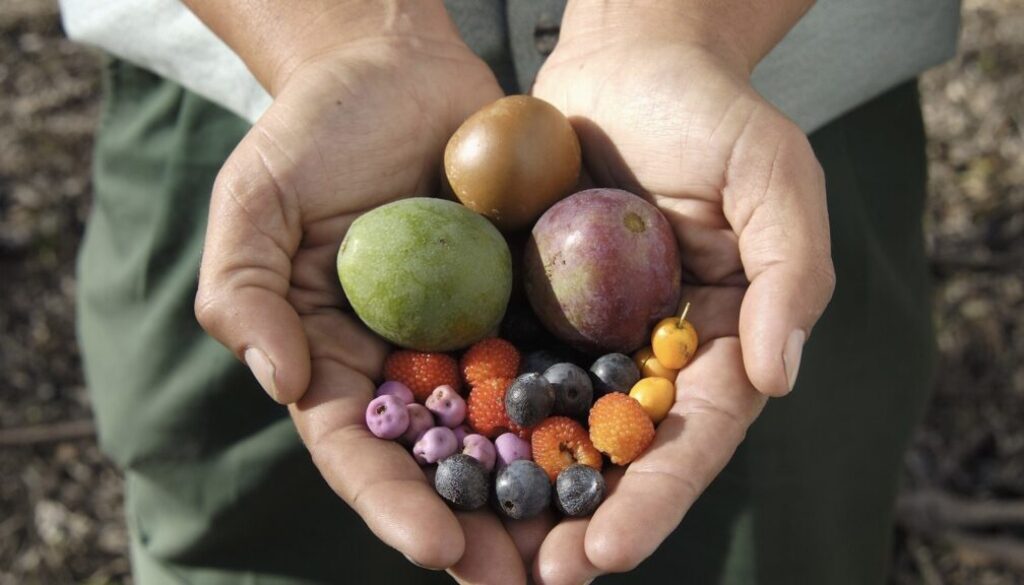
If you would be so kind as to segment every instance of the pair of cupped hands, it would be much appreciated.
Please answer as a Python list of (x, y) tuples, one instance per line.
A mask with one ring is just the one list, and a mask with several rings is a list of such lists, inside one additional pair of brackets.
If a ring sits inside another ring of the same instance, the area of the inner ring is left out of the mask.
[(280, 67), (270, 86), (274, 101), (225, 163), (214, 188), (195, 311), (203, 327), (245, 361), (265, 390), (287, 408), (317, 467), (333, 490), (364, 519), (373, 534), (420, 566), (446, 570), (463, 582), (580, 583), (604, 573), (628, 571), (654, 552), (730, 458), (769, 398), (791, 391), (805, 340), (831, 296), (833, 281), (823, 175), (803, 132), (750, 88), (751, 61), (727, 47), (656, 36), (616, 35), (594, 30), (571, 36), (564, 28), (561, 40), (539, 73), (531, 94), (553, 104), (572, 121), (581, 141), (585, 173), (594, 185), (627, 189), (657, 205), (673, 227), (682, 253), (683, 297), (692, 303), (691, 319), (701, 336), (701, 350), (678, 377), (676, 402), (649, 449), (626, 469), (607, 469), (610, 494), (591, 518), (557, 520), (552, 514), (525, 521), (505, 521), (491, 511), (457, 512), (446, 507), (411, 456), (399, 444), (377, 439), (366, 429), (363, 416), (390, 347), (363, 326), (347, 304), (335, 271), (336, 251), (350, 224), (365, 211), (403, 197), (437, 195), (445, 142), (466, 117), (504, 95), (489, 68), (455, 35), (389, 35), (363, 37)]

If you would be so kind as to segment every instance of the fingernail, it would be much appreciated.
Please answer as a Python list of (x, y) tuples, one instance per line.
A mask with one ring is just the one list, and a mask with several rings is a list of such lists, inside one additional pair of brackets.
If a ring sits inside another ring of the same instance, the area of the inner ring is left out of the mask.
[(784, 366), (786, 373), (790, 391), (792, 391), (796, 381), (800, 365), (804, 343), (806, 339), (806, 333), (801, 329), (797, 329), (792, 331), (788, 338), (784, 349), (783, 356)]
[(278, 395), (275, 380), (275, 369), (273, 364), (265, 353), (261, 350), (255, 347), (249, 347), (244, 354), (244, 360), (261, 386), (273, 399), (277, 400)]

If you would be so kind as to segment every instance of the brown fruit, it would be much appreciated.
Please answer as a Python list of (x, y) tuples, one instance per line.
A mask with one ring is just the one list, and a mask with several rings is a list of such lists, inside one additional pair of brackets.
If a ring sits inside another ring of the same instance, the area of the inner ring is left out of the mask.
[(512, 231), (528, 226), (552, 205), (572, 192), (580, 172), (581, 158), (579, 141), (567, 118), (554, 106), (531, 96), (517, 95), (503, 98), (481, 109), (465, 121), (450, 139), (445, 150), (444, 163), (446, 178), (456, 196), (464, 205), (488, 218), (503, 231)]

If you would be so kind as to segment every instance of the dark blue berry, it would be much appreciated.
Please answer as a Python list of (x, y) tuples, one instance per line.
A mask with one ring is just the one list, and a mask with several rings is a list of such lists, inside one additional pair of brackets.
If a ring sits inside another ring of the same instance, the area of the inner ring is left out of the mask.
[(640, 380), (641, 374), (638, 368), (631, 358), (621, 353), (610, 353), (600, 357), (589, 367), (594, 390), (599, 397), (611, 392), (619, 392), (628, 393), (636, 382)]
[(551, 486), (547, 474), (534, 462), (527, 460), (516, 460), (498, 472), (495, 483), (495, 493), (498, 506), (504, 514), (513, 519), (526, 519), (537, 515), (549, 506), (551, 495)]
[(556, 363), (545, 371), (543, 377), (553, 386), (555, 394), (554, 413), (580, 419), (585, 418), (588, 414), (593, 402), (593, 388), (592, 383), (586, 371), (573, 363)]
[(555, 502), (557, 509), (566, 515), (575, 517), (588, 516), (594, 512), (603, 499), (605, 490), (605, 482), (601, 472), (591, 467), (580, 464), (574, 464), (561, 471), (556, 479), (555, 488), (556, 493)]
[(561, 360), (557, 354), (548, 350), (537, 350), (526, 353), (521, 361), (519, 373), (523, 374), (528, 373), (543, 373), (553, 365)]
[(489, 489), (488, 474), (482, 464), (474, 458), (466, 454), (458, 453), (444, 459), (439, 462), (435, 476), (434, 483), (437, 493), (454, 508), (462, 510), (475, 510), (487, 503)]
[(516, 378), (508, 388), (505, 395), (505, 407), (507, 415), (511, 421), (522, 427), (531, 427), (541, 422), (551, 413), (555, 400), (555, 392), (552, 386), (540, 373), (527, 373)]

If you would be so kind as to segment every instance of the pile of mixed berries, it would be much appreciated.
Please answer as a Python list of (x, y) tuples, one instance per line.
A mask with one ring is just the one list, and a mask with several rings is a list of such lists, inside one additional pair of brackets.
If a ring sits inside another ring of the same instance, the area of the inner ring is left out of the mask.
[(384, 380), (366, 411), (366, 425), (377, 438), (396, 440), (407, 447), (433, 480), (437, 493), (454, 508), (470, 510), (484, 506), (494, 496), (493, 506), (512, 519), (531, 518), (551, 506), (567, 516), (591, 515), (605, 496), (605, 483), (601, 473), (605, 456), (615, 465), (626, 465), (641, 455), (655, 438), (655, 425), (666, 417), (675, 400), (675, 376), (696, 352), (697, 336), (684, 315), (659, 322), (652, 335), (652, 345), (636, 352), (633, 357), (611, 352), (588, 364), (575, 354), (574, 361), (547, 350), (533, 350), (522, 356), (514, 344), (500, 337), (487, 338), (469, 347), (459, 359), (449, 354), (398, 349), (390, 354), (384, 365)]

